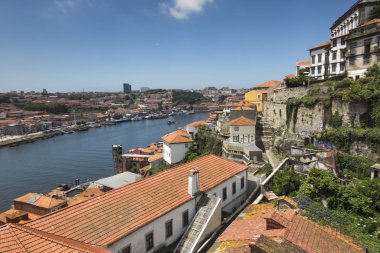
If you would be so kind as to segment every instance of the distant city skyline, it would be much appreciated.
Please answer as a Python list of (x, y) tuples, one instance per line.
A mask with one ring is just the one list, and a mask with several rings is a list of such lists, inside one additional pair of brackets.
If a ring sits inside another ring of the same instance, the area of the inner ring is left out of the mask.
[(101, 0), (57, 0), (51, 1), (5, 0), (0, 2), (0, 31), (3, 36), (0, 42), (1, 53), (0, 68), (0, 92), (19, 90), (41, 92), (44, 87), (50, 92), (87, 91), (106, 91), (115, 92), (123, 90), (123, 83), (130, 83), (135, 91), (142, 87), (199, 89), (208, 86), (238, 88), (249, 88), (269, 80), (280, 80), (289, 73), (295, 73), (295, 65), (297, 61), (308, 60), (307, 49), (329, 39), (329, 28), (338, 17), (356, 1), (352, 0), (342, 2), (338, 0), (304, 1), (290, 0), (286, 1), (212, 0), (132, 0), (128, 1), (118, 0), (111, 1)]

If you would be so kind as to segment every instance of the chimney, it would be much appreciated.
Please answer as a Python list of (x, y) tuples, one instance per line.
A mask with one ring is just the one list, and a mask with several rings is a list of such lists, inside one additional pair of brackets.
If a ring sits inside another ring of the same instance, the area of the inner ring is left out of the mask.
[(198, 192), (199, 194), (200, 189), (199, 182), (199, 171), (196, 167), (195, 169), (191, 169), (189, 173), (188, 180), (188, 193), (192, 196), (194, 197)]

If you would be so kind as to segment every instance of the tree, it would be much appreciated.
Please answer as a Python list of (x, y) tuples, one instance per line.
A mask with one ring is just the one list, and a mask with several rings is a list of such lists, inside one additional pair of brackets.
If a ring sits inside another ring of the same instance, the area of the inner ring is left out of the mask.
[(277, 171), (277, 175), (274, 178), (274, 182), (273, 191), (278, 195), (293, 195), (298, 191), (301, 184), (301, 178), (299, 174), (298, 174), (293, 170), (289, 168), (285, 168), (285, 169), (278, 172)]

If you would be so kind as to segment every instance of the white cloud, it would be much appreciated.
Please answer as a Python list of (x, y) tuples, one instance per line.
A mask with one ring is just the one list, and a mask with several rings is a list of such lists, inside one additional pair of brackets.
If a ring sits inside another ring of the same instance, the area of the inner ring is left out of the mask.
[(65, 13), (70, 10), (75, 8), (78, 3), (81, 0), (56, 0), (55, 3), (58, 8), (63, 12)]
[(171, 0), (170, 4), (169, 2), (161, 3), (160, 6), (161, 10), (165, 13), (170, 15), (175, 18), (180, 19), (185, 19), (189, 17), (192, 13), (197, 13), (202, 12), (207, 4), (211, 4), (215, 1), (213, 0)]

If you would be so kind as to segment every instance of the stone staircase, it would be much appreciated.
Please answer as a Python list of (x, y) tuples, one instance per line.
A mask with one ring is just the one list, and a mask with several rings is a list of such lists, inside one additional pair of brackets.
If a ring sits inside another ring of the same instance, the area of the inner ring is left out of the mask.
[(256, 129), (256, 146), (263, 150), (263, 152), (264, 152), (273, 145), (273, 140), (271, 126), (266, 122), (265, 117), (262, 116), (257, 118)]
[(174, 252), (179, 253), (190, 253), (195, 252), (197, 245), (200, 243), (203, 236), (208, 236), (202, 234), (208, 224), (211, 214), (212, 216), (216, 207), (220, 203), (220, 198), (213, 195), (205, 195), (201, 197), (201, 198), (197, 206), (198, 211), (195, 216), (192, 222), (187, 229), (181, 239)]

